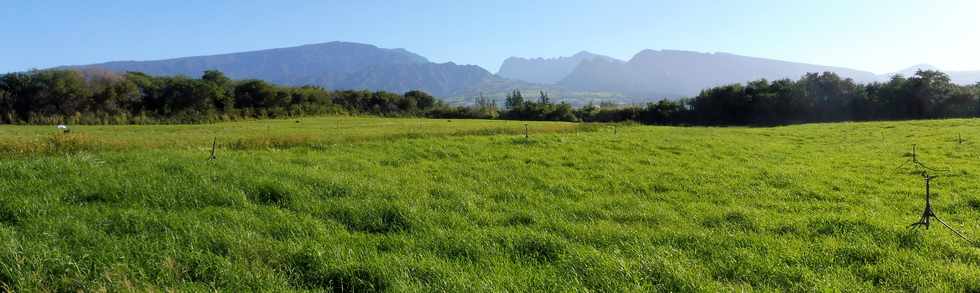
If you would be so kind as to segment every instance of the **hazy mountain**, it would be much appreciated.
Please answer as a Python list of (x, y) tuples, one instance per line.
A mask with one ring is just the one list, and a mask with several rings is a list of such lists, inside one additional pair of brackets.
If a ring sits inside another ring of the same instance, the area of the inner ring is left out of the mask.
[(176, 75), (199, 76), (204, 70), (217, 69), (234, 79), (256, 78), (280, 84), (299, 85), (315, 80), (322, 83), (329, 84), (344, 79), (346, 75), (359, 71), (372, 66), (388, 64), (416, 64), (429, 62), (426, 58), (402, 49), (383, 49), (370, 45), (341, 42), (332, 42), (320, 44), (238, 53), (180, 58), (154, 61), (131, 61), (113, 62), (82, 66), (103, 68), (115, 71), (138, 71), (154, 75)]
[(586, 51), (582, 51), (570, 57), (547, 58), (532, 58), (510, 57), (503, 62), (497, 75), (506, 78), (542, 84), (555, 84), (571, 73), (580, 64), (584, 61), (601, 60), (616, 63), (622, 63), (624, 62), (607, 56), (594, 54)]
[(943, 70), (935, 66), (927, 64), (920, 64), (899, 71), (881, 76), (881, 80), (887, 80), (892, 76), (898, 74), (907, 77), (913, 76), (918, 70), (928, 70), (941, 71), (949, 75), (952, 82), (961, 85), (972, 85), (980, 82), (980, 71), (951, 71)]
[[(619, 62), (597, 59), (583, 61), (574, 71), (557, 83), (561, 86), (572, 89), (588, 91), (597, 91), (627, 93), (632, 95), (637, 93), (636, 89), (641, 87), (639, 78), (635, 77), (633, 72), (628, 64)], [(667, 96), (677, 96), (679, 93), (669, 93), (652, 91), (658, 94), (663, 94)], [(645, 94), (652, 94), (650, 91)]]
[[(365, 44), (341, 42), (331, 42), (303, 46), (238, 53), (148, 61), (128, 61), (76, 66), (70, 68), (107, 70), (115, 72), (138, 71), (154, 75), (183, 75), (197, 77), (205, 70), (218, 69), (234, 79), (260, 79), (283, 85), (317, 85), (332, 89), (360, 89), (402, 92), (419, 89), (451, 101), (459, 101), (479, 95), (500, 98), (516, 88), (533, 94), (544, 90), (557, 100), (572, 101), (577, 104), (598, 100), (612, 100), (633, 102), (668, 97), (692, 96), (709, 87), (764, 78), (772, 80), (784, 78), (796, 79), (808, 72), (832, 71), (860, 82), (883, 80), (887, 77), (851, 69), (790, 62), (720, 53), (703, 53), (683, 51), (642, 51), (627, 62), (583, 51), (570, 57), (529, 59), (512, 57), (504, 62), (497, 76), (478, 66), (431, 62), (426, 58), (403, 49), (387, 49)], [(969, 85), (980, 80), (980, 72), (949, 72), (955, 82)], [(925, 64), (900, 72), (909, 76), (917, 68), (936, 69)]]
[(697, 94), (703, 89), (726, 84), (746, 82), (763, 78), (773, 80), (786, 78), (797, 79), (807, 73), (831, 71), (859, 82), (877, 81), (878, 77), (873, 73), (845, 68), (816, 65), (742, 56), (725, 53), (704, 53), (685, 51), (666, 50), (660, 51), (644, 50), (625, 63), (618, 63), (595, 60), (584, 62), (558, 84), (573, 89), (595, 91), (614, 91), (634, 95), (688, 96)]
[(395, 92), (404, 92), (416, 89), (422, 89), (439, 97), (471, 95), (479, 93), (481, 86), (496, 82), (511, 83), (494, 76), (483, 68), (473, 65), (457, 65), (450, 62), (441, 64), (431, 63), (401, 64), (388, 64), (369, 67), (349, 75), (343, 80), (336, 84), (335, 88), (362, 89), (382, 89)]
[(317, 85), (332, 89), (362, 89), (401, 92), (417, 89), (439, 96), (472, 95), (480, 92), (481, 84), (513, 84), (517, 86), (523, 84), (502, 79), (479, 67), (459, 65), (452, 63), (437, 64), (429, 62), (426, 58), (403, 49), (386, 49), (364, 44), (341, 42), (332, 42), (312, 45), (238, 53), (149, 61), (128, 61), (79, 66), (73, 68), (100, 68), (118, 72), (137, 71), (155, 75), (182, 75), (198, 77), (206, 70), (217, 69), (234, 79), (260, 79), (283, 85)]

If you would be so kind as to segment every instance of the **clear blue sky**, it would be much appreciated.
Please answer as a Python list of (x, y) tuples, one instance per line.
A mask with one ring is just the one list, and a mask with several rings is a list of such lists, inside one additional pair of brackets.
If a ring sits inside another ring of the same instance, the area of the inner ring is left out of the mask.
[(405, 48), (439, 62), (453, 61), (462, 64), (477, 64), (495, 73), (503, 59), (510, 56), (545, 57), (569, 55), (585, 50), (626, 59), (643, 49), (677, 49), (710, 52), (722, 52), (803, 62), (850, 67), (883, 73), (926, 62), (950, 70), (980, 69), (980, 1), (924, 1), (920, 0), (862, 1), (829, 0), (817, 1), (600, 1), (596, 0), (532, 1), (450, 1), (345, 0), (303, 1), (238, 1), (222, 0), (200, 1), (30, 1), (8, 0), (0, 7), (0, 72), (119, 60), (148, 60), (293, 46), (339, 40), (368, 43), (389, 48)]

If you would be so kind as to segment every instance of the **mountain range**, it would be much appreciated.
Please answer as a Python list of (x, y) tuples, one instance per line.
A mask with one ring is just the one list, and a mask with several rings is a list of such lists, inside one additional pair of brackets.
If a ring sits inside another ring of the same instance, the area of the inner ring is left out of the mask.
[(762, 78), (772, 80), (786, 78), (798, 78), (809, 72), (835, 72), (842, 76), (849, 77), (861, 82), (875, 81), (876, 77), (873, 73), (837, 67), (831, 67), (742, 56), (724, 53), (704, 53), (685, 51), (665, 50), (661, 51), (643, 50), (625, 63), (620, 63), (597, 60), (583, 62), (578, 68), (559, 82), (562, 86), (582, 90), (614, 90), (631, 95), (659, 96), (686, 96), (695, 95), (703, 89), (726, 84), (756, 80)]
[(581, 91), (601, 91), (621, 93), (628, 96), (669, 97), (697, 95), (702, 89), (726, 84), (746, 82), (763, 78), (770, 80), (787, 78), (796, 79), (807, 73), (834, 72), (843, 77), (852, 79), (859, 83), (888, 81), (893, 75), (913, 76), (918, 69), (943, 71), (949, 75), (952, 82), (964, 85), (980, 82), (980, 71), (946, 71), (930, 65), (918, 65), (892, 73), (878, 75), (871, 72), (846, 68), (791, 62), (721, 53), (706, 53), (672, 50), (643, 50), (627, 62), (600, 55), (583, 52), (570, 57), (550, 58), (509, 58), (505, 60), (498, 75), (509, 78), (555, 85), (565, 89)]
[[(293, 47), (237, 53), (148, 61), (121, 61), (87, 65), (65, 66), (59, 68), (100, 69), (118, 72), (137, 71), (153, 75), (175, 75), (200, 76), (204, 70), (218, 69), (233, 79), (260, 79), (283, 85), (316, 85), (332, 89), (360, 89), (402, 92), (419, 89), (451, 101), (462, 101), (480, 95), (498, 98), (515, 89), (547, 92), (553, 97), (579, 104), (594, 100), (611, 100), (629, 103), (641, 102), (655, 99), (696, 95), (703, 89), (720, 85), (745, 82), (762, 78), (773, 80), (787, 78), (795, 79), (809, 72), (833, 72), (861, 83), (886, 80), (892, 76), (845, 68), (799, 63), (722, 53), (706, 53), (671, 50), (643, 50), (627, 61), (584, 51), (568, 57), (548, 58), (528, 58), (512, 57), (505, 60), (496, 75), (478, 66), (431, 62), (427, 58), (404, 49), (388, 49), (366, 44), (343, 42), (331, 42)], [(980, 81), (980, 71), (948, 72), (955, 83), (970, 84)], [(936, 69), (927, 65), (919, 65), (896, 73), (909, 76), (917, 69)]]
[(570, 57), (546, 58), (535, 58), (531, 59), (518, 57), (511, 57), (505, 60), (501, 66), (497, 74), (502, 77), (536, 83), (547, 84), (553, 84), (557, 83), (573, 72), (582, 62), (606, 62), (620, 64), (625, 62), (611, 57), (591, 53), (586, 51), (582, 51)]
[[(152, 61), (123, 61), (69, 67), (76, 68), (97, 68), (120, 72), (137, 71), (153, 75), (173, 75), (200, 76), (204, 70), (217, 69), (234, 79), (259, 79), (279, 84), (296, 86), (307, 85), (317, 85), (332, 89), (365, 89), (401, 92), (417, 89), (422, 89), (438, 96), (468, 95), (485, 84), (501, 83), (500, 78), (477, 66), (430, 62), (427, 58), (403, 49), (383, 49), (372, 45), (344, 42), (326, 43), (257, 51), (206, 56), (189, 57)], [(514, 86), (523, 86), (522, 82), (514, 81)]]

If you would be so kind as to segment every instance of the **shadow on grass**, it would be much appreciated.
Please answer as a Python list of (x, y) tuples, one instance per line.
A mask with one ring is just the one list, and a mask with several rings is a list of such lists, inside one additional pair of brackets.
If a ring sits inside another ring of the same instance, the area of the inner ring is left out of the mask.
[(415, 222), (411, 214), (404, 209), (396, 206), (384, 205), (385, 206), (357, 208), (336, 208), (331, 210), (326, 213), (325, 217), (339, 222), (343, 224), (351, 231), (381, 234), (412, 231)]
[(389, 289), (390, 281), (380, 272), (372, 268), (364, 266), (340, 266), (328, 264), (322, 255), (308, 251), (292, 256), (289, 260), (289, 265), (286, 269), (290, 285), (295, 288), (315, 290), (317, 289), (340, 293), (345, 292), (383, 292)]

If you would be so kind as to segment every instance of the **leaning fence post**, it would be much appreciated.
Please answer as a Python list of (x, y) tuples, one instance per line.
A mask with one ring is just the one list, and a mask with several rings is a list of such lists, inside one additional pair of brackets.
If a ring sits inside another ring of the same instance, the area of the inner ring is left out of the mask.
[(217, 160), (216, 159), (216, 139), (215, 137), (212, 144), (212, 148), (210, 154), (209, 161)]

